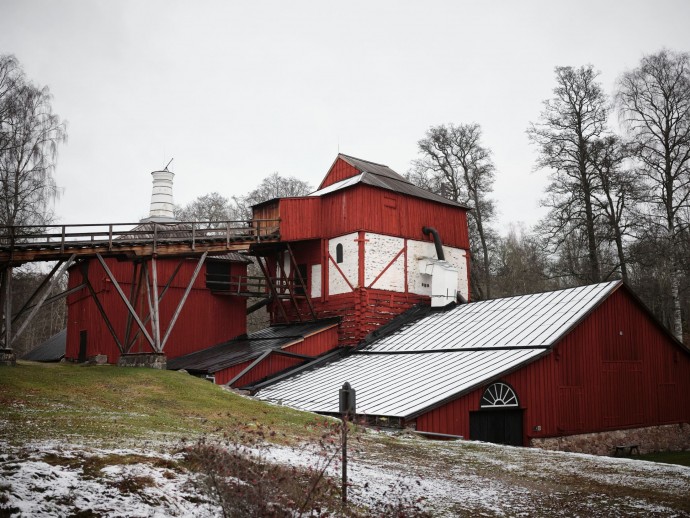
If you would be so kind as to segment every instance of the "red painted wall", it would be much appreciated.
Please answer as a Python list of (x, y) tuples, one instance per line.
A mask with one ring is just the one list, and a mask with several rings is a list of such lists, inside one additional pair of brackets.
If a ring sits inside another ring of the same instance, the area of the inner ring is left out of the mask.
[[(303, 359), (272, 354), (259, 363), (251, 370), (234, 383), (232, 387), (241, 387), (261, 380), (289, 368), (295, 367), (303, 363)], [(292, 353), (310, 356), (318, 356), (338, 347), (338, 330), (336, 326), (308, 336), (296, 343), (285, 348), (284, 350)], [(256, 360), (250, 360), (214, 373), (216, 384), (225, 384), (239, 374)]]
[(432, 240), (422, 233), (422, 226), (431, 226), (437, 229), (445, 245), (469, 250), (469, 243), (466, 210), (461, 208), (419, 198), (408, 196), (383, 189), (361, 184), (316, 198), (287, 198), (279, 200), (280, 232), (282, 241), (294, 241), (318, 238), (330, 238), (360, 230), (418, 240)]
[[(311, 299), (318, 318), (341, 317), (341, 322), (339, 328), (339, 345), (346, 346), (355, 345), (368, 334), (418, 303), (423, 302), (429, 302), (429, 297), (412, 294), (362, 288), (352, 292), (331, 296), (327, 300), (317, 299)], [(270, 306), (272, 321), (282, 322), (282, 315), (274, 304)], [(296, 313), (289, 302), (285, 302), (284, 306), (292, 322), (297, 321)], [(308, 315), (309, 311), (305, 301), (299, 300), (301, 315)]]
[(340, 158), (338, 158), (334, 163), (319, 187), (321, 189), (343, 180), (360, 174), (360, 171)]
[[(524, 439), (526, 445), (531, 437), (545, 437), (649, 426), (690, 421), (690, 355), (679, 348), (655, 323), (624, 288), (620, 288), (562, 340), (548, 355), (502, 378), (515, 389), (524, 412)], [(416, 418), (417, 430), (454, 434), (469, 438), (469, 411), (477, 411), (485, 386)], [(535, 426), (541, 426), (541, 432), (534, 431)]]
[[(264, 359), (245, 375), (232, 385), (235, 387), (239, 387), (259, 381), (268, 376), (299, 365), (304, 362), (302, 359), (273, 354)], [(255, 360), (251, 360), (222, 370), (214, 374), (216, 384), (224, 384), (231, 380), (251, 364)]]
[[(167, 357), (174, 358), (228, 340), (246, 332), (246, 298), (212, 294), (205, 286), (205, 265), (198, 276), (177, 321), (164, 350)], [(68, 313), (66, 357), (75, 360), (79, 354), (80, 332), (85, 330), (87, 334), (87, 356), (106, 354), (110, 363), (116, 363), (120, 353), (97, 308), (86, 288), (67, 297)], [(120, 340), (124, 342), (127, 314), (127, 309), (102, 267), (96, 260), (89, 260), (88, 265), (88, 276)], [(162, 339), (197, 264), (197, 260), (185, 260), (176, 277), (160, 305)], [(125, 294), (129, 297), (132, 283), (133, 263), (107, 259), (105, 260)], [(159, 259), (157, 263), (159, 294), (179, 263), (179, 259)], [(70, 269), (68, 284), (70, 288), (78, 286), (82, 281), (78, 265)], [(148, 341), (141, 335), (130, 352), (151, 352)], [(239, 263), (228, 263), (232, 275), (246, 275), (246, 265)], [(138, 305), (140, 315), (148, 315), (148, 305), (143, 290)], [(133, 322), (131, 337), (139, 328)], [(146, 327), (151, 334), (150, 322)]]

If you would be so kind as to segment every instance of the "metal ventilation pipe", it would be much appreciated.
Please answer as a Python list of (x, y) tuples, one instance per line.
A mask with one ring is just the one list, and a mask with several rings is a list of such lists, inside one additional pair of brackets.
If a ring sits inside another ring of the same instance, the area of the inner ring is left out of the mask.
[(426, 235), (432, 234), (434, 242), (438, 259), (442, 261), (445, 260), (442, 244), (438, 231), (432, 227), (428, 227), (424, 226), (421, 231)]

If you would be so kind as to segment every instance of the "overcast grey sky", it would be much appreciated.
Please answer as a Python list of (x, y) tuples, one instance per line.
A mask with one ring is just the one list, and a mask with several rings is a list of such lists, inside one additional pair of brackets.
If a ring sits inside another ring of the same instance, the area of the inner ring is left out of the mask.
[(273, 172), (296, 176), (317, 186), (338, 152), (386, 164), (403, 175), (417, 154), (416, 143), (432, 124), (478, 122), (484, 130), (484, 144), (493, 150), (497, 172), (494, 195), (499, 211), (497, 226), (502, 232), (510, 222), (534, 223), (543, 212), (538, 207), (547, 174), (532, 171), (536, 153), (524, 134), (529, 122), (538, 119), (542, 101), (552, 94), (555, 66), (594, 64), (609, 94), (619, 74), (637, 64), (641, 56), (664, 47), (690, 52), (690, 2), (685, 0), (625, 1), (382, 1), (312, 2), (144, 1), (48, 1), (0, 0), (0, 53), (16, 54), (32, 81), (51, 87), (55, 112), (68, 121), (69, 142), (61, 148), (55, 179), (64, 191), (55, 208), (61, 223), (134, 222), (147, 215), (151, 185), (150, 172), (163, 167), (174, 156), (175, 202), (182, 205), (212, 190), (227, 196), (244, 194)]

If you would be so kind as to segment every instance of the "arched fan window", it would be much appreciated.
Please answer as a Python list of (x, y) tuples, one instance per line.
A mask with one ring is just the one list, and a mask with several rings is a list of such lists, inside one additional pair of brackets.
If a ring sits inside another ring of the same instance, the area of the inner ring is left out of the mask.
[(343, 261), (343, 245), (341, 244), (337, 244), (336, 249), (336, 263), (342, 263)]
[(492, 408), (519, 407), (519, 402), (516, 393), (507, 383), (498, 382), (488, 386), (482, 397), (480, 405), (481, 408)]

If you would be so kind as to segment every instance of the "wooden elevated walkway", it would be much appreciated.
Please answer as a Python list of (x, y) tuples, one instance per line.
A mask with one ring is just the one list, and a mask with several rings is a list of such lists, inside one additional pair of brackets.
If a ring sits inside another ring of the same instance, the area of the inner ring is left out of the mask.
[(214, 222), (210, 228), (208, 222), (138, 223), (84, 224), (35, 227), (28, 226), (0, 227), (0, 268), (18, 266), (27, 262), (64, 260), (74, 255), (78, 258), (101, 256), (105, 257), (198, 256), (204, 253), (212, 255), (236, 251), (248, 250), (251, 245), (264, 242), (279, 241), (279, 220), (255, 220), (248, 221), (232, 221)]
[[(29, 324), (36, 313), (47, 300), (58, 300), (77, 290), (85, 289), (89, 291), (122, 355), (129, 352), (128, 345), (122, 342), (100, 303), (87, 274), (82, 267), (83, 284), (48, 299), (48, 295), (62, 274), (81, 259), (97, 258), (128, 310), (128, 327), (133, 320), (156, 354), (161, 354), (194, 282), (207, 256), (239, 251), (248, 251), (253, 244), (279, 242), (279, 220), (254, 219), (248, 221), (197, 222), (155, 222), (34, 226), (0, 226), (0, 364), (14, 364), (16, 359), (11, 345)], [(159, 294), (156, 259), (161, 257), (197, 258), (197, 266), (166, 330), (161, 327), (158, 305), (173, 279), (172, 277)], [(140, 259), (141, 277), (139, 284), (145, 284), (150, 307), (147, 315), (139, 315), (105, 262), (106, 257), (129, 259)], [(12, 297), (11, 281), (13, 268), (29, 262), (56, 261), (55, 266), (17, 314), (11, 315)], [(17, 331), (13, 333), (13, 323), (18, 323), (21, 316), (22, 322)]]

